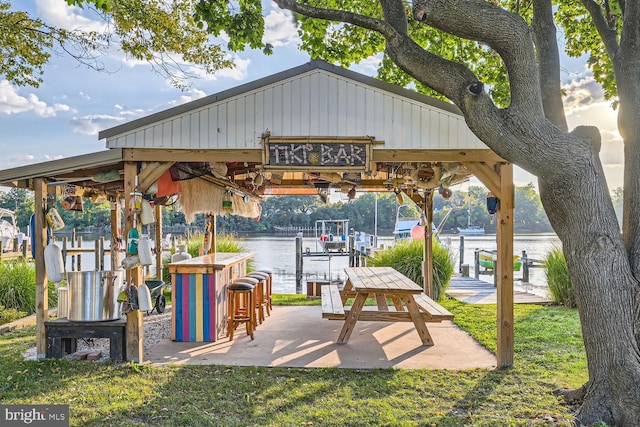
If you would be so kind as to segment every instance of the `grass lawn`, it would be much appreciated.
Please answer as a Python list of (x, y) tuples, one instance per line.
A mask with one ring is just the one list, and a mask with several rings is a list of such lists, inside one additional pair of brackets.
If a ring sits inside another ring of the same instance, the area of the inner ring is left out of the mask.
[[(533, 305), (515, 305), (515, 366), (509, 369), (495, 370), (480, 369), (461, 371), (437, 370), (349, 370), (332, 368), (308, 369), (216, 366), (175, 366), (158, 368), (132, 364), (77, 362), (65, 360), (25, 361), (20, 353), (35, 345), (35, 327), (0, 336), (0, 401), (4, 404), (70, 404), (71, 426), (412, 426), (496, 426), (569, 425), (572, 407), (558, 400), (551, 392), (556, 387), (579, 387), (588, 378), (577, 310)], [(456, 316), (455, 322), (492, 352), (496, 351), (496, 305), (476, 306), (449, 300), (441, 303)], [(274, 304), (320, 304), (319, 299), (307, 300), (304, 295), (274, 297)]]

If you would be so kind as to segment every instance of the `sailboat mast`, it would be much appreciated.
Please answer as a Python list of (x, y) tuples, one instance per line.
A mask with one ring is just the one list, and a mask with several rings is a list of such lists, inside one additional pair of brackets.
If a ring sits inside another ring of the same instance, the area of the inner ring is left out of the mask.
[(471, 225), (471, 198), (470, 183), (470, 179), (468, 182), (468, 196), (467, 194), (468, 200), (468, 229)]

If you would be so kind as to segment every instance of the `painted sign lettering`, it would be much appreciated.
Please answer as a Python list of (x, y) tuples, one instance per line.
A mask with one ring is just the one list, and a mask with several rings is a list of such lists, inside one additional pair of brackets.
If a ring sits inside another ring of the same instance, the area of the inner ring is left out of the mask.
[(332, 143), (270, 143), (267, 145), (268, 151), (268, 165), (275, 168), (280, 167), (290, 168), (296, 166), (316, 168), (329, 168), (333, 167), (362, 169), (366, 168), (368, 161), (367, 155), (368, 151), (368, 144)]

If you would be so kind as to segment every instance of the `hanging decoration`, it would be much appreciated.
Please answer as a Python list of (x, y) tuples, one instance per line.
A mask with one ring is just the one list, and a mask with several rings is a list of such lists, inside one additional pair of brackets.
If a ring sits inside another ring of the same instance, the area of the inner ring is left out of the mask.
[(50, 208), (45, 215), (45, 218), (49, 226), (54, 231), (58, 231), (64, 228), (65, 224), (60, 215), (55, 208)]
[(355, 198), (356, 194), (356, 188), (354, 185), (352, 188), (348, 190), (347, 194), (348, 200), (352, 200)]
[(401, 205), (404, 203), (403, 199), (402, 192), (400, 189), (396, 188), (394, 191), (396, 198), (397, 203)]
[(452, 190), (443, 186), (440, 186), (439, 191), (439, 192), (443, 198), (443, 199), (448, 200), (450, 199), (453, 193), (452, 194)]
[(73, 211), (84, 212), (84, 209), (83, 200), (82, 196), (75, 196), (75, 201), (71, 208), (69, 209)]
[(213, 235), (213, 216), (207, 214), (205, 218), (205, 226), (203, 244), (203, 253), (206, 254), (210, 252), (212, 247)]
[(225, 214), (230, 215), (233, 211), (233, 202), (231, 196), (231, 192), (227, 191), (224, 196), (222, 203), (222, 208)]
[(490, 218), (491, 224), (493, 224), (494, 216), (494, 215), (497, 211), (499, 208), (499, 200), (493, 193), (489, 192), (486, 199), (488, 213), (490, 214)]
[(487, 201), (487, 207), (488, 213), (492, 215), (496, 213), (499, 207), (499, 200), (493, 193), (489, 192), (486, 199)]
[(68, 196), (63, 199), (61, 203), (61, 206), (63, 209), (68, 211), (72, 209), (75, 204), (76, 198), (75, 200), (75, 196)]
[(423, 239), (425, 235), (425, 227), (421, 225), (417, 225), (413, 226), (410, 231), (410, 236), (411, 234), (412, 239), (416, 240)]
[(132, 192), (130, 193), (131, 199), (130, 197), (129, 208), (130, 213), (140, 213), (142, 210), (142, 193), (136, 189)]

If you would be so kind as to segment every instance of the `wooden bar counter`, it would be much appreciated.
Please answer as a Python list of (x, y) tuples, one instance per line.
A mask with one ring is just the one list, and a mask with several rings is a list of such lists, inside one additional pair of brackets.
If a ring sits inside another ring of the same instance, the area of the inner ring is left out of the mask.
[(177, 341), (200, 342), (212, 342), (226, 335), (227, 319), (227, 287), (234, 278), (241, 277), (246, 274), (247, 261), (253, 257), (252, 253), (244, 252), (240, 253), (215, 253), (175, 262), (168, 265), (172, 283), (172, 340)]

